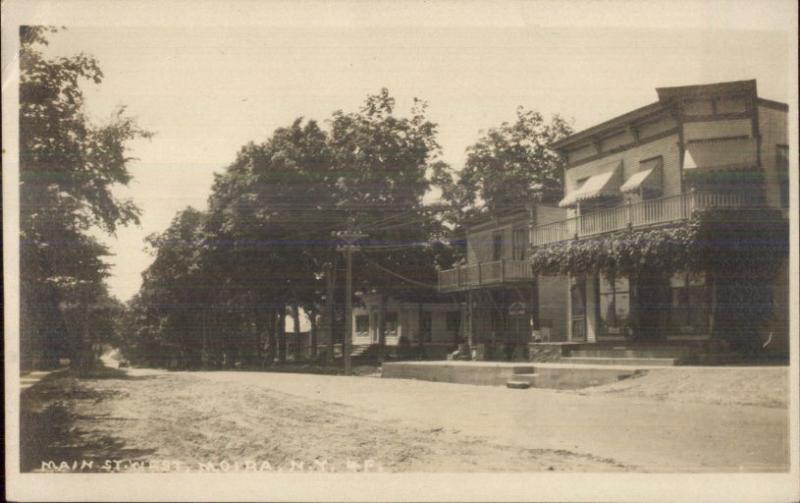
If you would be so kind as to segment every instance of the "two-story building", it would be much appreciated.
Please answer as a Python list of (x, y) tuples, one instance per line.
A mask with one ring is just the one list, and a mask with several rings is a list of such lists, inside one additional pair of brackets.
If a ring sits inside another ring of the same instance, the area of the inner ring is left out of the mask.
[[(656, 89), (659, 100), (574, 134), (552, 145), (565, 158), (565, 194), (559, 205), (566, 214), (549, 222), (536, 222), (530, 234), (534, 271), (568, 273), (569, 285), (562, 296), (566, 308), (565, 335), (570, 342), (705, 340), (724, 328), (723, 310), (733, 313), (746, 302), (736, 299), (736, 277), (747, 269), (746, 263), (737, 271), (715, 266), (715, 257), (689, 257), (683, 262), (695, 264), (685, 270), (673, 270), (678, 257), (657, 255), (679, 255), (684, 241), (696, 240), (686, 246), (691, 250), (719, 250), (719, 263), (725, 262), (727, 250), (737, 257), (764, 244), (736, 238), (730, 243), (713, 242), (723, 233), (705, 225), (701, 215), (729, 215), (725, 236), (747, 236), (746, 224), (758, 231), (764, 226), (754, 220), (766, 214), (788, 215), (789, 183), (788, 170), (787, 105), (758, 97), (755, 80)], [(751, 302), (770, 302), (774, 309), (762, 339), (773, 347), (786, 348), (788, 337), (788, 258), (777, 250), (772, 258), (778, 266), (769, 283), (769, 300), (753, 298)], [(707, 263), (706, 270), (695, 263)]]
[(534, 275), (528, 258), (531, 229), (538, 224), (544, 225), (565, 218), (566, 210), (539, 204), (525, 209), (509, 210), (503, 213), (480, 217), (466, 224), (466, 263), (451, 269), (440, 271), (438, 280), (440, 293), (452, 295), (464, 308), (464, 328), (465, 340), (472, 348), (481, 348), (484, 354), (476, 356), (481, 359), (508, 359), (523, 356), (529, 343), (535, 341), (563, 341), (567, 340), (566, 309), (563, 297), (566, 281), (564, 276), (542, 274)]

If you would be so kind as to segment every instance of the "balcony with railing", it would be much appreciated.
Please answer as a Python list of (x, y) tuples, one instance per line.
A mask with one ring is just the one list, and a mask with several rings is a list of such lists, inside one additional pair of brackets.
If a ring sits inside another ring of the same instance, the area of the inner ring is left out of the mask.
[(513, 260), (503, 259), (503, 260), (464, 265), (448, 270), (439, 271), (438, 276), (439, 291), (448, 292), (473, 289), (483, 287), (494, 286), (517, 282), (531, 281), (533, 277), (530, 263), (524, 260)]
[(714, 208), (737, 208), (758, 205), (756, 197), (741, 193), (718, 193), (693, 191), (677, 195), (645, 200), (640, 202), (602, 209), (556, 222), (534, 227), (531, 233), (531, 245), (535, 246), (592, 236), (625, 229), (665, 224), (690, 218), (695, 211)]

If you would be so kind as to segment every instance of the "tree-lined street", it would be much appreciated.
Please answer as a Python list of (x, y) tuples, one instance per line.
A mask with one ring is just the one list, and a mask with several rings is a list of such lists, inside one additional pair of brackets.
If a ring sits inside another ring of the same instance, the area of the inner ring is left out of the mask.
[[(107, 368), (99, 377), (80, 380), (54, 374), (23, 396), (28, 432), (54, 438), (51, 443), (31, 443), (46, 448), (23, 455), (29, 469), (42, 469), (40, 461), (92, 460), (94, 472), (108, 460), (116, 460), (119, 470), (133, 469), (134, 460), (161, 471), (163, 462), (171, 462), (167, 470), (321, 469), (343, 471), (358, 469), (394, 471), (642, 471), (669, 472), (783, 471), (788, 463), (788, 419), (786, 404), (786, 368), (742, 369), (664, 369), (672, 382), (682, 382), (680, 389), (665, 390), (658, 373), (584, 392), (560, 392), (553, 390), (510, 390), (504, 388), (390, 379), (252, 372), (169, 372), (136, 368), (127, 372)], [(727, 392), (704, 385), (711, 378), (731, 386)]]

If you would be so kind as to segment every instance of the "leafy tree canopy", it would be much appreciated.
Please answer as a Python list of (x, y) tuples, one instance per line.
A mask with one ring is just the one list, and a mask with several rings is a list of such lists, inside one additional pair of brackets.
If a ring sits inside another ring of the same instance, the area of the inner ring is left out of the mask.
[(42, 54), (42, 47), (47, 44), (47, 34), (54, 32), (53, 28), (23, 26), (20, 30), (20, 199), (22, 328), (23, 354), (35, 350), (53, 355), (52, 348), (65, 346), (56, 339), (64, 336), (86, 344), (91, 327), (80, 325), (71, 330), (64, 330), (63, 306), (74, 306), (86, 310), (108, 295), (103, 280), (107, 274), (107, 266), (102, 259), (109, 251), (88, 233), (94, 226), (112, 234), (119, 225), (138, 222), (139, 209), (130, 201), (115, 198), (112, 188), (118, 184), (125, 185), (132, 179), (127, 168), (130, 158), (126, 153), (126, 143), (134, 138), (151, 136), (121, 109), (116, 110), (106, 124), (96, 125), (89, 121), (84, 110), (83, 83), (101, 84), (103, 75), (98, 63), (93, 57), (83, 54), (69, 57), (47, 58)]
[(467, 160), (459, 178), (458, 186), (451, 189), (453, 198), (463, 204), (474, 205), (479, 197), (491, 213), (513, 208), (519, 208), (530, 202), (537, 201), (553, 202), (562, 196), (563, 188), (562, 178), (564, 165), (559, 155), (550, 149), (550, 145), (572, 133), (571, 125), (559, 115), (554, 115), (548, 123), (540, 113), (520, 107), (516, 113), (516, 120), (512, 123), (503, 122), (500, 126), (490, 129), (474, 144), (467, 149)]

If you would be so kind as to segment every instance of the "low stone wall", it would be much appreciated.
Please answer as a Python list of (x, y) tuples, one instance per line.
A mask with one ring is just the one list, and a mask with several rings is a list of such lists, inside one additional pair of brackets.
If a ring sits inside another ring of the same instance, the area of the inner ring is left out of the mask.
[(495, 362), (388, 362), (383, 364), (381, 374), (383, 378), (396, 378), (413, 379), (429, 381), (481, 385), (499, 386), (504, 385), (517, 373), (533, 373), (533, 366), (527, 365)]

